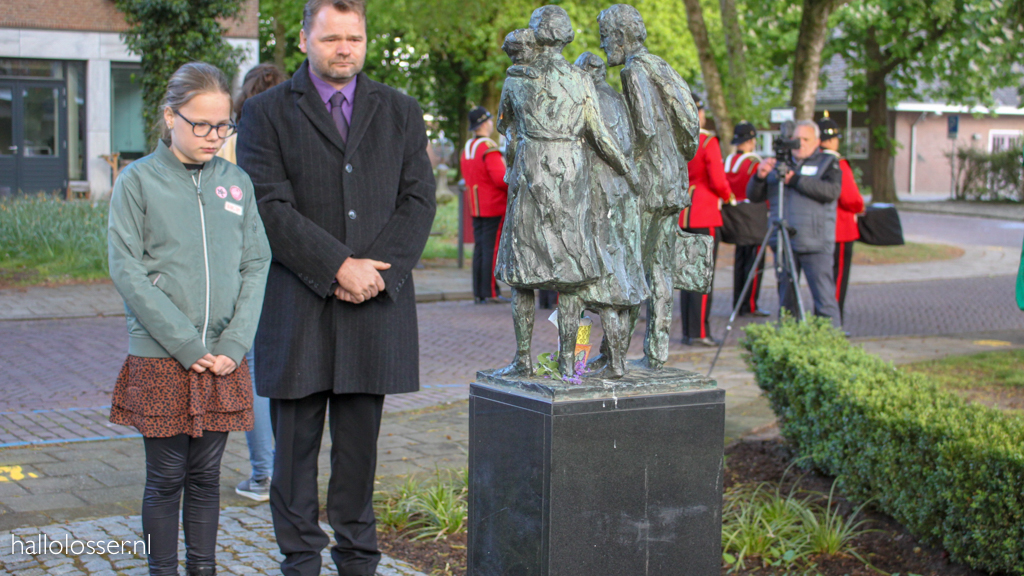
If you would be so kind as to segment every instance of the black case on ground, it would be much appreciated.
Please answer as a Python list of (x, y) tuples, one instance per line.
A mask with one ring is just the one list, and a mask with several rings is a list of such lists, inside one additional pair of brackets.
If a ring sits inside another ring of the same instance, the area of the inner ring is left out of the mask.
[(881, 246), (887, 246), (904, 245), (904, 241), (901, 223), (897, 209), (891, 205), (873, 205), (867, 207), (866, 212), (858, 218), (858, 227), (860, 235), (860, 241), (866, 244)]
[(721, 229), (721, 242), (738, 245), (761, 245), (768, 230), (768, 209), (766, 203), (741, 202), (735, 205), (723, 204), (722, 210), (723, 225)]

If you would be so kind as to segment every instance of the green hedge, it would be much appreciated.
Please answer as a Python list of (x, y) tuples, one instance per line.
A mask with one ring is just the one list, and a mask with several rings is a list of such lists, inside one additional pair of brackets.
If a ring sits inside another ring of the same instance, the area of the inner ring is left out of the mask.
[(843, 335), (818, 318), (802, 324), (788, 319), (779, 324), (748, 325), (743, 345), (749, 352), (748, 361), (780, 421), (781, 432), (802, 456), (808, 456), (821, 471), (836, 476), (846, 497), (860, 501), (874, 498), (877, 506), (926, 541), (947, 550), (954, 560), (989, 572), (1024, 575), (1024, 417), (973, 404), (943, 390), (920, 374), (908, 374), (848, 343)]

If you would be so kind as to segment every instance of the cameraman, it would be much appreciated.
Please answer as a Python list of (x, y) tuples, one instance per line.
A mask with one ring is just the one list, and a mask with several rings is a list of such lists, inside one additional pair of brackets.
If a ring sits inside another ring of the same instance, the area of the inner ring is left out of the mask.
[[(791, 236), (797, 282), (794, 287), (784, 270), (779, 279), (779, 297), (781, 306), (793, 311), (796, 307), (796, 293), (801, 271), (805, 272), (813, 297), (815, 314), (831, 318), (833, 326), (840, 327), (842, 321), (835, 294), (835, 281), (832, 273), (837, 200), (841, 192), (842, 173), (835, 157), (821, 151), (820, 130), (816, 122), (802, 121), (796, 124), (794, 136), (800, 146), (792, 151), (793, 160), (783, 176), (785, 213), (781, 215), (793, 232)], [(768, 158), (760, 164), (755, 177), (748, 182), (747, 197), (752, 202), (768, 201), (773, 221), (780, 217), (777, 198), (779, 171), (775, 170), (778, 158)], [(771, 245), (777, 263), (780, 259), (777, 238), (771, 238)]]

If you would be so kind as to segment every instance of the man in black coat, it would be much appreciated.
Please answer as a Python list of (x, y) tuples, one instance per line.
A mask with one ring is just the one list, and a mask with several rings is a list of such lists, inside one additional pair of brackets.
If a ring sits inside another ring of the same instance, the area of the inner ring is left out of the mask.
[(285, 575), (315, 575), (321, 570), (321, 552), (331, 541), (318, 524), (317, 457), (328, 407), (332, 447), (327, 513), (337, 541), (331, 552), (341, 576), (372, 576), (379, 560), (372, 500), (377, 438), (385, 394), (418, 391), (418, 333), (412, 271), (426, 243), (435, 213), (435, 189), (421, 109), (414, 100), (361, 74), (366, 51), (365, 0), (309, 0), (305, 8), (299, 46), (309, 56), (290, 80), (247, 101), (238, 137), (237, 162), (251, 176), (274, 256), (255, 348), (258, 395), (270, 397), (276, 447), (270, 502)]

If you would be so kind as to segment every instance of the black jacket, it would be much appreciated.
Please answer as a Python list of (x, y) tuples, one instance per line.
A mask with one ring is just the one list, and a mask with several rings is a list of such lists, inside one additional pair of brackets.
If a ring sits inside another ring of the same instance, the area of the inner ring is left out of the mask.
[[(818, 151), (799, 163), (792, 170), (796, 173), (784, 190), (785, 217), (789, 226), (797, 231), (792, 238), (793, 251), (799, 253), (830, 253), (834, 250), (835, 238), (836, 205), (841, 191), (842, 174), (835, 156)], [(769, 201), (771, 218), (778, 218), (778, 177), (774, 170), (764, 179), (758, 179), (756, 175), (748, 181), (747, 196), (751, 202)], [(775, 246), (776, 239), (772, 237), (771, 242)]]
[[(250, 174), (273, 254), (262, 315), (255, 342), (257, 393), (271, 398), (296, 399), (321, 391), (380, 394), (410, 392), (418, 390), (418, 333), (412, 273), (427, 240), (435, 212), (435, 182), (427, 152), (427, 139), (421, 109), (415, 100), (359, 74), (348, 141), (344, 143), (308, 75), (308, 61), (302, 64), (291, 80), (246, 101), (240, 122), (237, 149), (238, 165)], [(385, 293), (358, 306), (334, 299), (332, 281), (347, 257), (369, 258), (391, 263), (391, 269), (380, 272), (386, 285)]]

